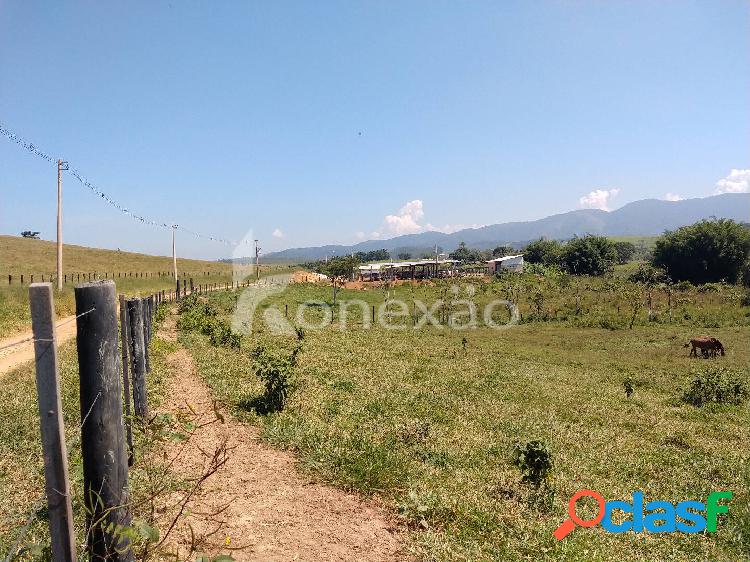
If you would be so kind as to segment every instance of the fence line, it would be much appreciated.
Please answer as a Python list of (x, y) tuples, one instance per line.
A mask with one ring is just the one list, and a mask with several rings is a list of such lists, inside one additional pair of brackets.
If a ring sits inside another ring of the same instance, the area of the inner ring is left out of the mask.
[[(75, 561), (75, 537), (73, 533), (70, 485), (67, 469), (68, 453), (78, 441), (78, 437), (65, 444), (58, 373), (55, 328), (73, 321), (77, 322), (77, 353), (80, 376), (80, 444), (82, 452), (84, 480), (83, 494), (87, 512), (87, 551), (91, 559), (105, 559), (117, 562), (133, 562), (133, 554), (124, 535), (112, 530), (131, 524), (128, 509), (128, 467), (133, 463), (131, 420), (148, 423), (147, 396), (147, 356), (153, 333), (154, 320), (160, 307), (190, 295), (249, 286), (250, 282), (212, 283), (198, 284), (186, 279), (177, 290), (162, 290), (145, 297), (126, 298), (119, 295), (120, 310), (118, 319), (114, 280), (107, 280), (81, 284), (75, 287), (76, 316), (54, 325), (53, 291), (51, 282), (30, 285), (30, 303), (35, 336), (13, 345), (35, 341), (37, 385), (43, 447), (45, 455), (45, 485), (49, 516), (48, 520), (54, 560)], [(31, 511), (25, 527), (21, 529), (8, 558), (12, 559), (40, 510), (36, 508)], [(132, 417), (130, 411), (131, 395), (134, 408)]]
[[(80, 272), (64, 273), (63, 278), (63, 284), (110, 279), (163, 279), (167, 280), (173, 278), (173, 273), (168, 271), (94, 271), (92, 272)], [(18, 284), (23, 285), (38, 282), (56, 282), (56, 273), (41, 273), (7, 274), (8, 285)], [(177, 277), (184, 280), (194, 277), (224, 277), (231, 276), (231, 272), (221, 272), (203, 271), (199, 273), (184, 272)]]

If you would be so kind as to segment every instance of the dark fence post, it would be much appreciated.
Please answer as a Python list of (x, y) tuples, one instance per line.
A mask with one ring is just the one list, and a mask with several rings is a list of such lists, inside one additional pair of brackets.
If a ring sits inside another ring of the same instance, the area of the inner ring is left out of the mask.
[(42, 446), (44, 458), (45, 488), (47, 498), (49, 527), (51, 539), (51, 553), (53, 561), (72, 562), (76, 560), (75, 539), (67, 458), (59, 384), (57, 345), (54, 323), (55, 319), (51, 284), (30, 284), (29, 293), (36, 362), (36, 377)]
[(123, 423), (121, 375), (119, 361), (115, 285), (113, 281), (101, 281), (79, 285), (75, 289), (77, 324), (77, 344), (80, 378), (80, 391), (83, 470), (84, 476), (84, 501), (87, 507), (87, 538), (89, 555), (91, 561), (130, 562), (134, 560), (128, 538), (115, 530), (120, 526), (130, 526), (130, 514), (128, 508), (128, 468)]
[(190, 293), (192, 294), (194, 291), (194, 285), (192, 276), (189, 280), (190, 286)]
[(176, 290), (177, 300), (179, 300), (181, 293), (181, 280), (179, 279), (177, 279), (176, 284)]
[(143, 319), (143, 304), (141, 298), (127, 299), (127, 305), (130, 334), (130, 348), (132, 376), (134, 415), (141, 421), (146, 421), (148, 414), (148, 410), (145, 380), (146, 370), (145, 347)]
[(131, 403), (131, 395), (129, 371), (129, 333), (127, 308), (125, 296), (121, 294), (119, 297), (119, 311), (121, 335), (121, 349), (122, 371), (126, 433), (126, 442), (128, 450), (128, 465), (132, 466), (134, 459), (132, 432)]

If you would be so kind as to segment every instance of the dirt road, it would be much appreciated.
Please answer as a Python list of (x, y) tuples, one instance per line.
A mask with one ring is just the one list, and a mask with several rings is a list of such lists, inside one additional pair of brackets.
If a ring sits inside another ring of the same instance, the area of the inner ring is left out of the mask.
[[(0, 340), (0, 378), (11, 370), (21, 365), (34, 359), (34, 345), (32, 339), (34, 335), (30, 331)], [(76, 324), (74, 320), (75, 316), (71, 316), (66, 318), (60, 319), (56, 322), (57, 328), (56, 332), (58, 345), (61, 345), (76, 336)]]
[[(181, 349), (167, 356), (171, 380), (162, 409), (178, 415), (197, 415), (196, 425), (202, 427), (184, 444), (174, 445), (169, 456), (185, 445), (172, 469), (187, 478), (201, 473), (207, 462), (207, 454), (224, 440), (228, 440), (228, 461), (204, 483), (205, 487), (191, 500), (187, 510), (191, 515), (182, 520), (171, 539), (173, 550), (176, 546), (184, 556), (191, 541), (201, 542), (201, 551), (208, 554), (227, 553), (226, 547), (246, 547), (231, 553), (237, 561), (279, 561), (302, 560), (309, 562), (338, 561), (384, 561), (411, 560), (402, 543), (400, 535), (384, 509), (360, 497), (314, 481), (297, 472), (294, 454), (273, 448), (260, 439), (257, 428), (234, 420), (223, 411), (223, 423), (218, 423), (213, 400), (208, 388), (197, 373), (192, 356), (188, 350)], [(161, 336), (174, 339), (173, 322), (167, 321)], [(208, 520), (198, 514), (218, 513)]]

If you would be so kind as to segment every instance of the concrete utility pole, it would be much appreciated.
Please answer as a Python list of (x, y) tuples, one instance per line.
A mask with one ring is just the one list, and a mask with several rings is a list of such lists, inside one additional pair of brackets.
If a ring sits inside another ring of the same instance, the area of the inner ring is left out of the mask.
[(177, 271), (176, 252), (175, 237), (176, 229), (178, 225), (174, 224), (172, 227), (172, 243), (173, 265), (173, 270), (174, 280), (177, 281)]
[(61, 291), (63, 287), (62, 245), (62, 170), (68, 170), (68, 163), (58, 159), (57, 164), (57, 290)]
[(258, 245), (259, 241), (256, 239), (254, 240), (255, 244), (255, 256), (256, 276), (256, 280), (259, 280), (260, 275), (259, 260), (259, 253), (260, 249)]

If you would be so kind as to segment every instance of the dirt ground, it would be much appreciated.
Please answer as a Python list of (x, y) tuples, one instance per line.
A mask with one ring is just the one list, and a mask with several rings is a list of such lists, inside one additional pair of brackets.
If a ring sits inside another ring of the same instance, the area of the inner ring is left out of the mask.
[(316, 273), (312, 273), (307, 271), (295, 271), (292, 275), (290, 282), (293, 283), (329, 283), (330, 279), (329, 278)]
[[(0, 377), (16, 367), (34, 359), (34, 344), (31, 340), (34, 334), (30, 331), (0, 340)], [(58, 346), (75, 337), (76, 336), (76, 322), (74, 321), (75, 316), (71, 316), (67, 318), (60, 319), (55, 323), (58, 325), (56, 332)]]
[[(170, 445), (165, 455), (170, 459), (184, 446), (172, 469), (186, 478), (194, 478), (210, 465), (213, 452), (226, 441), (226, 463), (206, 481), (187, 506), (190, 515), (182, 520), (171, 537), (173, 553), (177, 545), (183, 554), (187, 553), (192, 536), (204, 541), (200, 551), (210, 555), (225, 553), (244, 561), (382, 561), (411, 560), (403, 545), (401, 536), (386, 511), (372, 502), (329, 486), (314, 482), (296, 471), (294, 454), (275, 449), (260, 440), (257, 428), (235, 421), (225, 412), (219, 411), (223, 421), (219, 420), (208, 388), (198, 376), (191, 353), (182, 348), (168, 356), (171, 378), (167, 398), (161, 409), (177, 415), (196, 416), (195, 424), (202, 427), (185, 443)], [(169, 318), (160, 335), (175, 340), (174, 319)]]

